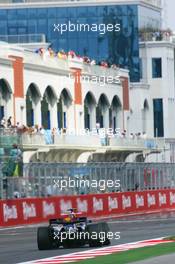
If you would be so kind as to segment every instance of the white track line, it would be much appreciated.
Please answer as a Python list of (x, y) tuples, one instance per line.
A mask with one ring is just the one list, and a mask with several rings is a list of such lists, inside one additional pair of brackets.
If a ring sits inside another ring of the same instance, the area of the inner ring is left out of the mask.
[(161, 238), (152, 239), (140, 241), (129, 243), (118, 245), (90, 250), (83, 251), (67, 254), (59, 256), (52, 257), (41, 259), (34, 260), (26, 262), (18, 263), (19, 264), (45, 264), (66, 263), (73, 262), (81, 260), (93, 258), (100, 255), (100, 256), (107, 255), (111, 254), (115, 252), (120, 252), (125, 251), (130, 249), (146, 247), (146, 246), (155, 245), (163, 243), (167, 243), (163, 241), (159, 241), (165, 237), (161, 237)]

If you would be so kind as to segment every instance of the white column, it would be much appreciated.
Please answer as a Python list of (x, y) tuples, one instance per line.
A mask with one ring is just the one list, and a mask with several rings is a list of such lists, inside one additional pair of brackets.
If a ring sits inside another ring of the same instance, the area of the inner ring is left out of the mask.
[(96, 105), (92, 105), (90, 109), (90, 129), (92, 129), (96, 128)]
[(13, 116), (13, 111), (14, 113), (13, 106), (13, 96), (11, 93), (11, 97), (7, 102), (7, 104), (5, 108), (7, 108), (5, 110), (7, 114), (7, 118), (10, 116), (14, 117)]
[(50, 117), (51, 129), (54, 128), (58, 128), (58, 118), (57, 107), (57, 103), (56, 101), (52, 107), (51, 105), (49, 106), (50, 112)]
[(110, 108), (106, 107), (105, 108), (103, 111), (103, 122), (104, 128), (108, 129), (109, 127), (109, 109)]
[(35, 105), (36, 104), (33, 105), (34, 117), (34, 124), (40, 126), (41, 126), (41, 101), (40, 101)]
[(82, 131), (84, 128), (84, 106), (80, 105), (75, 105), (75, 118), (76, 120), (75, 125), (74, 125), (77, 132)]
[(75, 129), (75, 122), (76, 124), (75, 117), (76, 116), (75, 113), (76, 109), (73, 103), (67, 108), (68, 107), (63, 107), (63, 112), (66, 112), (66, 116), (67, 118), (66, 123), (68, 124), (66, 124), (68, 129), (73, 130), (71, 129)]

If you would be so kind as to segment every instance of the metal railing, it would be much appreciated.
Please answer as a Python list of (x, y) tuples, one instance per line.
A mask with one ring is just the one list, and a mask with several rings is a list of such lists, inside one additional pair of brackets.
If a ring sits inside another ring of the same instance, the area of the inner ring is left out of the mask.
[(61, 146), (59, 145), (70, 146), (68, 145), (77, 146), (101, 146), (105, 145), (108, 146), (131, 147), (135, 147), (143, 149), (163, 149), (166, 144), (166, 140), (163, 138), (148, 138), (136, 137), (132, 138), (128, 137), (122, 137), (118, 134), (111, 133), (106, 135), (106, 129), (99, 129), (99, 131), (92, 130), (92, 131), (88, 130), (72, 131), (66, 130), (63, 134), (63, 130), (57, 130), (53, 136), (51, 130), (45, 130), (44, 133), (26, 131), (28, 132), (23, 132), (19, 129), (15, 128), (0, 128), (0, 148), (12, 148), (15, 144), (21, 147), (21, 149), (23, 145), (29, 145), (33, 146), (34, 145), (54, 145)]
[(1, 127), (0, 132), (0, 148), (11, 148), (14, 144), (19, 145), (21, 145), (22, 141), (21, 143), (21, 136), (18, 132), (18, 130), (14, 128), (12, 129), (7, 129), (3, 128), (3, 130)]
[[(62, 59), (58, 58), (55, 53), (55, 57), (50, 57), (48, 53), (44, 52), (42, 55), (35, 53), (32, 51), (26, 48), (8, 45), (9, 44), (2, 41), (6, 41), (9, 37), (12, 40), (8, 40), (13, 42), (13, 38), (18, 38), (18, 36), (0, 36), (0, 40), (1, 42), (2, 40), (0, 53), (0, 57), (5, 58), (7, 59), (12, 53), (17, 56), (21, 56), (24, 58), (24, 62), (28, 64), (33, 65), (35, 68), (36, 65), (42, 67), (46, 68), (47, 67), (51, 68), (53, 70), (62, 70), (69, 73), (71, 68), (77, 68), (82, 70), (82, 74), (84, 75), (91, 76), (108, 77), (110, 76), (118, 79), (120, 76), (128, 74), (128, 70), (117, 68), (118, 69), (112, 68), (106, 68), (101, 66), (95, 65), (90, 65), (86, 63), (82, 62), (76, 57), (72, 58)], [(39, 33), (38, 38), (40, 38), (40, 36), (43, 41), (45, 40), (45, 35)], [(28, 40), (32, 40), (33, 41), (35, 37), (35, 35), (29, 35)], [(23, 36), (27, 38), (27, 35), (21, 35), (21, 39)], [(24, 41), (25, 43), (25, 39), (24, 37)], [(19, 37), (20, 38), (20, 34)]]
[(24, 34), (22, 35), (0, 35), (0, 41), (9, 42), (7, 43), (14, 44), (31, 43), (44, 43), (46, 42), (46, 38), (44, 34)]
[(58, 133), (53, 136), (52, 134), (48, 132), (49, 133), (45, 133), (45, 135), (37, 133), (35, 134), (31, 134), (25, 133), (21, 135), (21, 139), (22, 145), (45, 145), (70, 146), (83, 146), (81, 147), (87, 146), (91, 147), (104, 146), (116, 146), (120, 147), (129, 148), (133, 147), (141, 149), (163, 149), (165, 146), (165, 139), (161, 139), (145, 138), (147, 139), (139, 138), (135, 137), (134, 139), (128, 137), (122, 138), (120, 136), (114, 135), (112, 137), (96, 135), (87, 134), (83, 135), (70, 135), (58, 134)]
[(139, 35), (139, 40), (140, 42), (155, 41), (163, 41), (174, 42), (174, 36), (171, 32), (165, 31), (150, 32), (146, 32), (146, 30), (145, 28), (145, 32), (140, 32)]
[[(74, 163), (30, 163), (23, 165), (23, 177), (5, 177), (3, 174), (3, 168), (4, 164), (0, 164), (0, 194), (1, 198), (28, 197), (44, 197), (56, 195), (70, 195), (96, 193), (101, 193), (118, 192), (151, 190), (175, 188), (175, 164), (131, 163), (84, 163), (80, 164)], [(117, 181), (120, 185), (116, 184)]]

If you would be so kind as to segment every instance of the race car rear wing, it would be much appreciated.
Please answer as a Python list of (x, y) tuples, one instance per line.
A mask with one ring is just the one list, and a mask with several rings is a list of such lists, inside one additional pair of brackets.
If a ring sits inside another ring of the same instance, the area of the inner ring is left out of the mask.
[(90, 223), (91, 221), (92, 220), (87, 220), (87, 217), (81, 217), (77, 218), (77, 219), (70, 222), (67, 222), (63, 219), (57, 218), (59, 219), (50, 219), (49, 222), (50, 225), (57, 224), (71, 224), (69, 223), (73, 224), (85, 222), (88, 223), (86, 222)]

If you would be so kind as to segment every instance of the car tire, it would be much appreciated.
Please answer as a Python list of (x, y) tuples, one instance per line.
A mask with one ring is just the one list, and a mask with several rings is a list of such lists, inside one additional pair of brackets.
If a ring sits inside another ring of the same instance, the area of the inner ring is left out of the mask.
[[(107, 237), (107, 235), (109, 231), (109, 227), (107, 223), (103, 222), (99, 223), (96, 223), (88, 224), (87, 229), (89, 236), (89, 246), (92, 247), (100, 247), (106, 245), (110, 245), (110, 241)], [(103, 232), (105, 233), (105, 241), (101, 241), (100, 237), (100, 233)], [(96, 233), (96, 237), (98, 237), (95, 239), (93, 238), (93, 234)]]
[(53, 248), (53, 241), (50, 235), (49, 228), (50, 227), (39, 227), (37, 231), (37, 239), (38, 249), (41, 250), (48, 250)]

